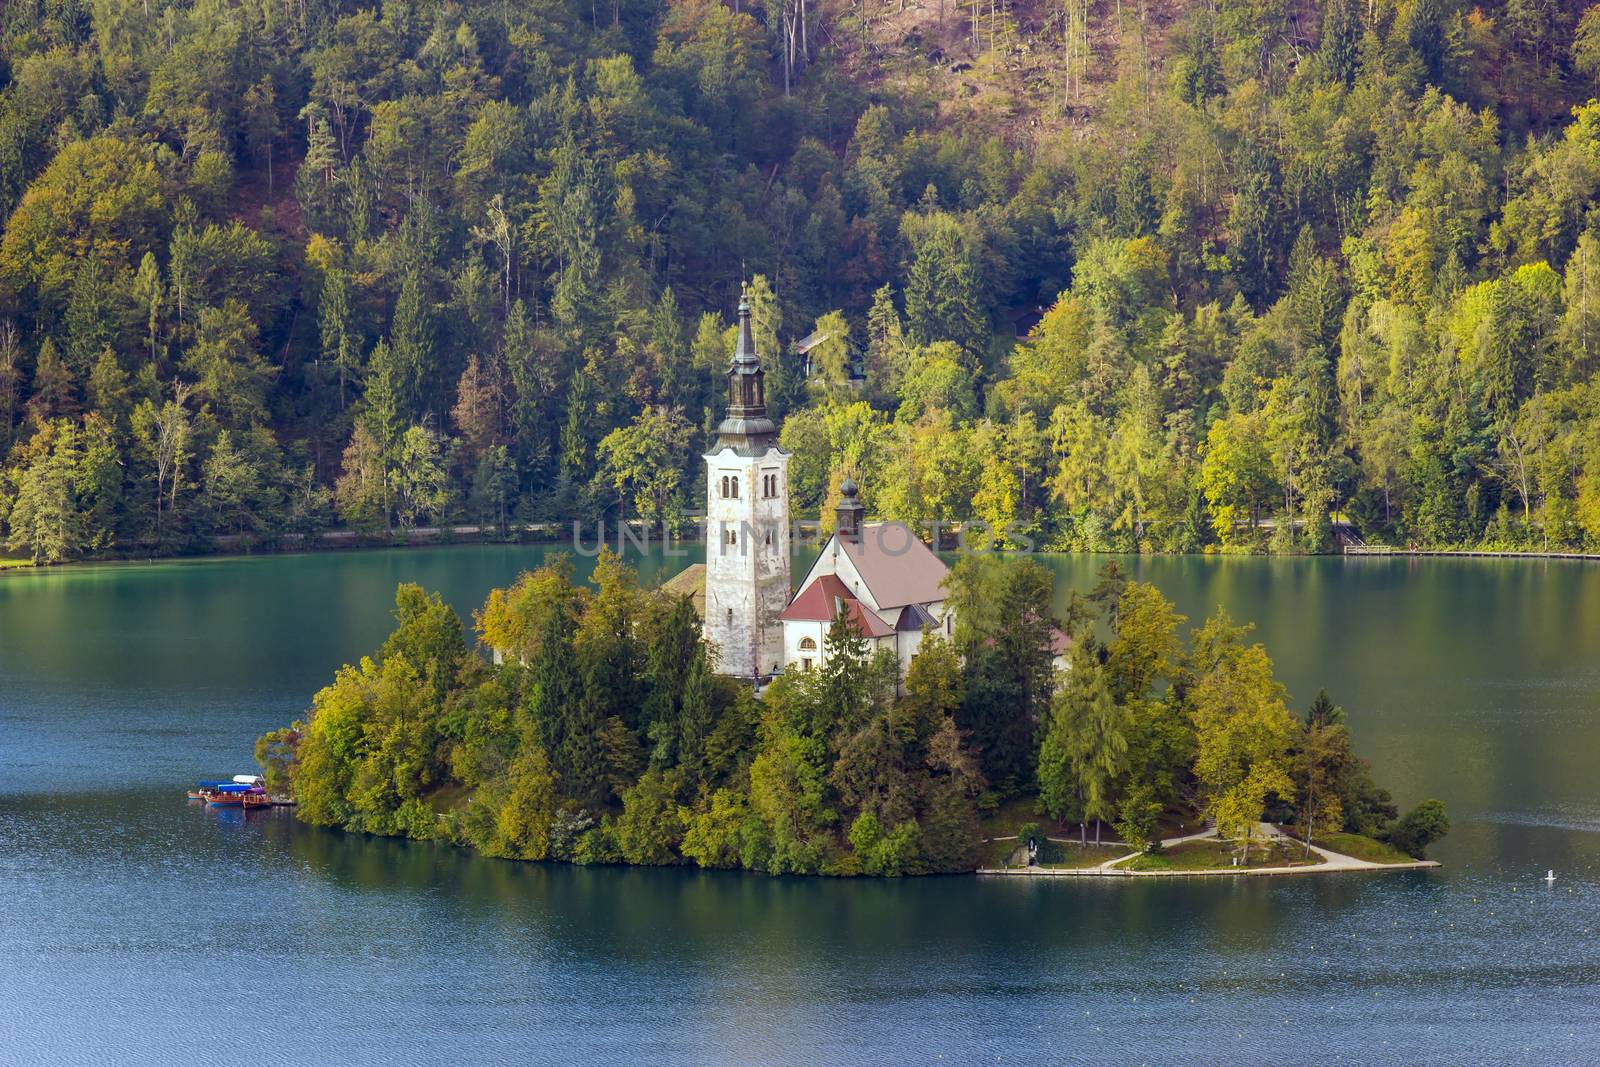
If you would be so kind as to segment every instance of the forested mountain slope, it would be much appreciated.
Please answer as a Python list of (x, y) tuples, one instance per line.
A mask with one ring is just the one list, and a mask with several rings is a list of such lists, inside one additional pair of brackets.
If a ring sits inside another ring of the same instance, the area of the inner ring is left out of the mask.
[[(1600, 104), (1600, 13), (1569, 3), (1138, 3), (735, 3), (257, 0), (10, 0), (0, 19), (0, 514), (11, 553), (50, 561), (104, 551), (201, 549), (218, 533), (260, 540), (342, 524), (373, 532), (430, 521), (639, 516), (675, 524), (698, 494), (698, 452), (715, 417), (740, 282), (746, 280), (794, 466), (797, 514), (815, 513), (846, 471), (855, 474), (874, 513), (913, 520), (978, 518), (1062, 548), (1328, 547), (1336, 512), (1373, 540), (1600, 548)], [(791, 343), (817, 328), (828, 339), (800, 358)]]

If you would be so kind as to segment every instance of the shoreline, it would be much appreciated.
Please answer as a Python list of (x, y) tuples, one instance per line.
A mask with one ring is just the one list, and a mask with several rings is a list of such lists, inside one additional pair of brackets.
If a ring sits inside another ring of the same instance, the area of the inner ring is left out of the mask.
[[(1284, 877), (1300, 875), (1418, 870), (1441, 868), (1441, 864), (1434, 860), (1419, 860), (1408, 863), (1392, 864), (1371, 863), (1359, 866), (1340, 866), (1323, 863), (1292, 867), (1268, 867), (1251, 869), (1221, 868), (1200, 870), (1136, 871), (1110, 867), (1068, 868), (980, 868), (973, 873), (978, 876), (1124, 878), (1159, 878)], [(1133, 855), (1114, 862), (1122, 862)]]
[[(437, 548), (457, 546), (569, 545), (557, 523), (528, 523), (501, 533), (484, 526), (460, 525), (415, 528), (387, 537), (348, 530), (328, 530), (309, 538), (301, 534), (288, 534), (252, 541), (242, 535), (223, 535), (206, 548), (162, 554), (143, 554), (136, 551), (117, 552), (37, 564), (28, 559), (0, 557), (0, 581), (10, 575), (69, 568), (322, 553)], [(1277, 559), (1298, 558), (1391, 559), (1432, 558), (1530, 560), (1600, 562), (1600, 553), (1464, 549), (1393, 549), (1347, 546), (1343, 551), (1286, 553), (1214, 551), (1180, 553), (1037, 549), (1029, 555), (1123, 556), (1213, 559)]]
[[(1121, 866), (1147, 853), (1132, 851), (1095, 865), (1079, 867), (1045, 867), (1041, 866), (980, 868), (973, 873), (983, 876), (1139, 878), (1232, 877), (1277, 877), (1313, 874), (1432, 869), (1442, 866), (1438, 861), (1425, 859), (1388, 863), (1362, 859), (1312, 843), (1307, 847), (1321, 859), (1313, 864), (1267, 866), (1254, 868), (1222, 867), (1193, 869), (1133, 870)], [(1162, 841), (1163, 848), (1197, 842), (1217, 840), (1217, 830), (1213, 827), (1195, 833)], [(1259, 824), (1260, 838), (1269, 841), (1301, 843), (1273, 825), (1264, 822)]]

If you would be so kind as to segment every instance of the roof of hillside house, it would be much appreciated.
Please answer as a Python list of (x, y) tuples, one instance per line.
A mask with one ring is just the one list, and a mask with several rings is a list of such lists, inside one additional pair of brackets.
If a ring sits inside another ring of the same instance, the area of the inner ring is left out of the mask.
[(783, 621), (804, 621), (831, 622), (842, 609), (858, 634), (868, 638), (888, 637), (896, 631), (891, 626), (854, 596), (840, 579), (832, 575), (823, 575), (804, 589), (778, 617)]
[(944, 601), (948, 594), (942, 586), (950, 570), (904, 522), (884, 522), (863, 525), (858, 539), (838, 542), (867, 586), (875, 602), (883, 609)]
[(705, 603), (706, 567), (704, 563), (694, 563), (660, 585), (661, 591), (673, 596), (689, 596), (697, 614), (704, 617)]

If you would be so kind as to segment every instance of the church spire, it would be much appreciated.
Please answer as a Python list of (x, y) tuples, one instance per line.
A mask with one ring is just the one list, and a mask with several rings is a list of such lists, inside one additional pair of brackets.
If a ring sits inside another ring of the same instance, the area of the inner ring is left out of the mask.
[(752, 332), (750, 317), (750, 308), (747, 286), (741, 286), (741, 297), (738, 307), (739, 328), (733, 362), (733, 367), (752, 366), (759, 369), (759, 358)]
[(776, 429), (766, 410), (764, 387), (764, 375), (752, 330), (748, 290), (742, 290), (738, 309), (739, 325), (734, 355), (728, 371), (728, 406), (726, 416), (718, 428), (719, 445), (726, 445), (746, 453), (764, 453), (775, 441)]

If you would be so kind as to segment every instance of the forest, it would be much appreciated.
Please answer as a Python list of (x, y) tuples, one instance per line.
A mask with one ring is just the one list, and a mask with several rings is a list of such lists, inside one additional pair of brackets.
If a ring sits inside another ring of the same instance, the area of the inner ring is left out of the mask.
[(1438, 800), (1424, 801), (1403, 817), (1354, 750), (1343, 712), (1323, 693), (1297, 717), (1263, 647), (1222, 611), (1185, 637), (1186, 619), (1152, 586), (1125, 579), (1113, 562), (1090, 595), (1073, 595), (1064, 621), (1074, 638), (1070, 667), (1058, 672), (1051, 659), (1053, 575), (1027, 557), (968, 553), (954, 567), (948, 588), (957, 623), (949, 640), (929, 632), (903, 680), (893, 651), (872, 654), (843, 613), (831, 625), (818, 671), (780, 673), (758, 698), (748, 684), (712, 674), (692, 601), (641, 587), (635, 571), (607, 550), (597, 558), (593, 586), (574, 584), (570, 559), (560, 555), (489, 597), (475, 618), (480, 654), (454, 610), (413, 584), (397, 591), (396, 628), (376, 656), (343, 668), (301, 721), (262, 736), (255, 751), (271, 789), (294, 797), (297, 818), (315, 825), (466, 846), (498, 858), (744, 869), (774, 874), (895, 876), (972, 870), (984, 863), (986, 838), (1026, 833), (1035, 812), (1056, 828), (1075, 822), (1084, 842), (1107, 828), (1134, 848), (1158, 850), (1173, 815), (1213, 822), (1224, 839), (1249, 843), (1262, 819), (1298, 826), (1305, 835), (1356, 834), (1417, 857), (1449, 827)]
[(563, 0), (9, 0), (0, 12), (0, 510), (7, 552), (35, 562), (277, 544), (340, 528), (378, 541), (419, 525), (468, 522), (497, 533), (540, 520), (624, 518), (675, 528), (703, 497), (699, 454), (717, 420), (733, 307), (747, 284), (773, 405), (793, 459), (793, 513), (829, 517), (829, 497), (850, 473), (874, 514), (920, 523), (979, 520), (1055, 550), (1328, 551), (1342, 537), (1396, 545), (1600, 548), (1600, 9), (1549, 0), (1324, 0), (898, 2)]

